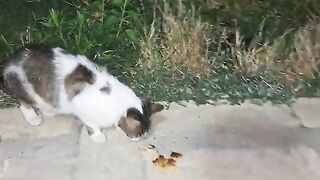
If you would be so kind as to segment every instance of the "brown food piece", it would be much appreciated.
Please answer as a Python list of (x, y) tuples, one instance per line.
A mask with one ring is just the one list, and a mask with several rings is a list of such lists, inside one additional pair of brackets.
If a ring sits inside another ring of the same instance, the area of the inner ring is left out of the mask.
[(166, 157), (165, 159), (163, 155), (160, 155), (158, 158), (153, 161), (153, 163), (161, 167), (165, 167), (165, 166), (167, 162)]
[(177, 152), (172, 152), (170, 156), (174, 159), (177, 159), (182, 157), (183, 155)]
[(171, 159), (167, 159), (162, 155), (161, 154), (158, 158), (153, 161), (154, 164), (164, 168), (172, 166), (176, 166), (176, 161), (174, 159), (170, 158)]
[(167, 166), (176, 166), (176, 160), (171, 158), (169, 159), (167, 159)]

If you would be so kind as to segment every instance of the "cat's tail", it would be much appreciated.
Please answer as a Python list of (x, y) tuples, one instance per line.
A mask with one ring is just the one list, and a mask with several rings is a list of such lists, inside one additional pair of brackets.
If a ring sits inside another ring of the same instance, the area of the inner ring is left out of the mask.
[(5, 85), (4, 75), (5, 63), (2, 62), (5, 62), (0, 60), (0, 108), (18, 107), (19, 105), (18, 101), (12, 97), (12, 95), (8, 90)]
[(0, 90), (5, 91), (4, 75), (5, 61), (6, 60), (0, 60)]

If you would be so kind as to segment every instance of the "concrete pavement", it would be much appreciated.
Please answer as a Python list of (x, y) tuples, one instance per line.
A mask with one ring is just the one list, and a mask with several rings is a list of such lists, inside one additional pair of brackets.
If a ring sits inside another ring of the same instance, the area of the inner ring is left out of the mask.
[[(320, 134), (320, 111), (318, 110), (320, 99), (301, 99), (291, 107), (284, 105), (272, 105), (267, 103), (260, 106), (244, 102), (241, 106), (221, 105), (205, 105), (197, 106), (190, 104), (184, 107), (172, 103), (168, 109), (156, 114), (152, 119), (152, 129), (148, 137), (137, 142), (132, 141), (123, 134), (113, 128), (106, 129), (107, 141), (101, 144), (92, 143), (86, 131), (75, 119), (64, 117), (45, 119), (45, 123), (38, 127), (31, 127), (23, 119), (18, 109), (0, 109), (0, 180), (41, 180), (45, 179), (74, 180), (103, 180), (107, 179), (118, 180), (126, 179), (139, 180), (156, 180), (160, 179), (189, 180), (240, 180), (265, 180), (269, 179), (290, 180), (315, 180), (320, 179), (320, 142), (318, 138)], [(180, 153), (182, 157), (169, 157), (172, 152)], [(160, 154), (164, 158), (159, 158)]]

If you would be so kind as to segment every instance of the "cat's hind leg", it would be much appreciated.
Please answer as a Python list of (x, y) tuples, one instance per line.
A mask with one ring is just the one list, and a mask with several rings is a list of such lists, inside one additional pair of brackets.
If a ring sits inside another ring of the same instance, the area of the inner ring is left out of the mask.
[(21, 103), (20, 108), (21, 111), (26, 121), (33, 126), (37, 126), (41, 124), (43, 121), (41, 117), (41, 116), (38, 115), (32, 107), (23, 103)]
[(31, 104), (34, 104), (34, 101), (32, 97), (31, 98), (28, 92), (27, 92), (22, 80), (21, 79), (22, 75), (18, 75), (20, 74), (15, 71), (18, 71), (18, 67), (12, 66), (10, 71), (9, 71), (4, 74), (4, 83), (5, 89), (7, 89), (13, 97), (17, 99), (20, 103), (20, 109), (24, 117), (31, 125), (36, 126), (41, 125), (42, 121), (41, 117), (37, 115), (37, 114), (32, 107)]

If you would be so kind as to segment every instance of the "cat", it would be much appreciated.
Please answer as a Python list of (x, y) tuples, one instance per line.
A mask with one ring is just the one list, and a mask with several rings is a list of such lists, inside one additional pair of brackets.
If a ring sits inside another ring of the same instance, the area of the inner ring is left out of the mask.
[(149, 131), (151, 115), (162, 110), (165, 107), (160, 104), (151, 102), (150, 99), (143, 100), (136, 95), (133, 90), (109, 73), (105, 67), (96, 64), (83, 55), (74, 55), (59, 47), (51, 48), (41, 44), (30, 44), (22, 47), (6, 59), (2, 74), (5, 90), (18, 100), (20, 105), (20, 109), (25, 119), (32, 125), (36, 126), (42, 124), (42, 119), (38, 112), (40, 112), (46, 116), (53, 116), (61, 114), (65, 114), (74, 116), (81, 120), (93, 132), (90, 136), (93, 142), (104, 142), (106, 138), (104, 133), (102, 133), (101, 128), (115, 126), (129, 137), (134, 140), (138, 139)]

